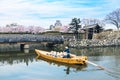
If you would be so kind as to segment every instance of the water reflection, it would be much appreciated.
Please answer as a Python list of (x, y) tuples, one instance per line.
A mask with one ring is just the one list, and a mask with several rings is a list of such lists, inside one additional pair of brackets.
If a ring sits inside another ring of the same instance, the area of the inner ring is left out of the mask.
[[(99, 69), (89, 64), (83, 66), (63, 64), (59, 63), (56, 63), (40, 59), (41, 60), (35, 60), (36, 55), (37, 56), (34, 51), (29, 50), (29, 51), (22, 52), (18, 50), (19, 51), (4, 51), (0, 52), (0, 69), (1, 71), (0, 76), (1, 80), (27, 80), (25, 79), (34, 80), (59, 80), (63, 79), (74, 80), (72, 79), (79, 80), (95, 80), (93, 79), (100, 80), (118, 80), (120, 79), (119, 74), (120, 76), (120, 47), (106, 47), (102, 48), (97, 48), (79, 49), (71, 48), (71, 53), (73, 53), (77, 55), (83, 55), (88, 56), (89, 61), (93, 62), (106, 68), (110, 70), (110, 71), (99, 70)], [(54, 50), (62, 51), (62, 49), (58, 50), (60, 49), (56, 47)], [(37, 47), (37, 49), (42, 49), (40, 48), (42, 47)], [(43, 49), (49, 50), (48, 49), (48, 48), (42, 48)], [(65, 75), (67, 75), (66, 79), (65, 76)]]
[(107, 73), (106, 74), (112, 77), (116, 78), (117, 79), (115, 80), (120, 79), (120, 75), (119, 77), (120, 73), (120, 47), (102, 47), (100, 48), (92, 48), (78, 49), (74, 49), (76, 48), (71, 49), (72, 53), (76, 53), (75, 54), (77, 53), (77, 55), (84, 55), (88, 56), (89, 60), (95, 63), (103, 66), (107, 68), (108, 69), (110, 70), (105, 72)]
[(64, 66), (66, 68), (64, 70), (66, 74), (70, 74), (71, 71), (74, 72), (80, 71), (86, 68), (87, 67), (86, 63), (85, 65), (75, 65), (67, 64), (63, 63), (55, 62), (45, 59), (41, 57), (38, 58), (40, 59), (36, 58), (38, 60), (42, 60), (46, 62), (51, 65), (56, 65), (57, 67)]
[(32, 53), (26, 54), (22, 52), (16, 51), (18, 52), (7, 52), (3, 53), (5, 52), (0, 53), (0, 61), (1, 65), (9, 64), (12, 65), (16, 63), (17, 64), (22, 63), (22, 62), (26, 63), (27, 67), (29, 64), (29, 62), (33, 62), (34, 59), (36, 55)]
[[(105, 56), (116, 55), (120, 55), (119, 53), (120, 51), (120, 47), (101, 47), (97, 48), (92, 48), (78, 49), (73, 49), (75, 48), (71, 49), (72, 53), (77, 52), (78, 55), (82, 55), (93, 56)], [(76, 52), (76, 50), (77, 50), (77, 51)]]
[[(0, 66), (12, 65), (16, 64), (25, 63), (27, 67), (28, 66), (30, 65), (28, 64), (34, 62), (36, 58), (35, 59), (36, 55), (34, 52), (34, 51), (30, 53), (27, 53), (27, 54), (23, 51), (24, 52), (18, 51), (12, 51), (10, 52), (4, 52), (0, 53)], [(70, 74), (70, 72), (75, 72), (80, 71), (87, 67), (87, 65), (72, 65), (60, 63), (58, 63), (46, 60), (42, 58), (38, 59), (46, 62), (51, 65), (55, 65), (55, 66), (59, 67), (63, 66), (64, 67), (63, 71), (67, 74)]]
[(29, 53), (29, 49), (24, 49), (24, 53)]

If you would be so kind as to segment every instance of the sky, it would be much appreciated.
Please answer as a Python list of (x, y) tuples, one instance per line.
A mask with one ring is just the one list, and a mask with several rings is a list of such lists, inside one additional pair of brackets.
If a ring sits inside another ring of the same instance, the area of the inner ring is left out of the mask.
[(49, 28), (50, 25), (54, 25), (54, 24), (56, 20), (60, 20), (63, 25), (67, 25), (71, 22), (72, 18), (88, 19), (93, 18), (102, 20), (104, 19), (106, 15), (120, 7), (120, 0), (0, 0), (0, 26), (5, 26), (7, 24), (16, 23), (22, 25), (29, 26), (33, 25), (36, 26), (40, 26), (44, 28)]

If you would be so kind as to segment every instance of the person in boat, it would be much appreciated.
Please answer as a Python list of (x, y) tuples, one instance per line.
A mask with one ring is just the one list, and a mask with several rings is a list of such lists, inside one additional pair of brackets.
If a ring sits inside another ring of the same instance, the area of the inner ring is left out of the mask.
[(66, 54), (68, 55), (63, 56), (63, 58), (70, 58), (70, 49), (67, 47), (66, 46), (64, 52), (68, 53)]

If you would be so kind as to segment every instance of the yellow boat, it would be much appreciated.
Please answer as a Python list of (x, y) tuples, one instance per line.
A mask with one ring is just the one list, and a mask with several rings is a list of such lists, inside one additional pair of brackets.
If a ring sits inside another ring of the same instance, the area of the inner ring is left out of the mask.
[(38, 55), (37, 58), (40, 58), (41, 57), (48, 60), (55, 62), (63, 63), (70, 64), (78, 64), (82, 65), (86, 64), (87, 58), (88, 60), (87, 56), (76, 56), (72, 54), (70, 54), (71, 58), (65, 58), (58, 56), (60, 57), (56, 56), (53, 56), (52, 53), (47, 51), (35, 49), (36, 54)]
[(64, 72), (65, 70), (66, 74), (68, 74), (72, 71), (70, 70), (73, 69), (75, 70), (72, 70), (76, 72), (81, 71), (87, 67), (86, 63), (85, 65), (79, 65), (81, 66), (77, 65), (71, 64), (73, 65), (69, 64), (63, 63), (53, 61), (40, 57), (39, 58), (39, 59), (44, 61), (48, 63), (50, 65), (55, 65), (59, 67), (62, 66), (66, 67), (64, 68)]

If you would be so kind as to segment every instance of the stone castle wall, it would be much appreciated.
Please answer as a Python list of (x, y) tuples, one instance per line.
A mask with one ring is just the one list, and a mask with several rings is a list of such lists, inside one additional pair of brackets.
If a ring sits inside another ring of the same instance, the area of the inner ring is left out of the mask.
[(108, 32), (103, 32), (98, 34), (94, 34), (93, 39), (91, 40), (86, 39), (80, 40), (76, 41), (78, 40), (73, 40), (69, 41), (69, 46), (72, 47), (99, 47), (104, 46), (102, 47), (107, 46), (120, 46), (120, 30), (119, 32), (117, 31), (106, 31)]

